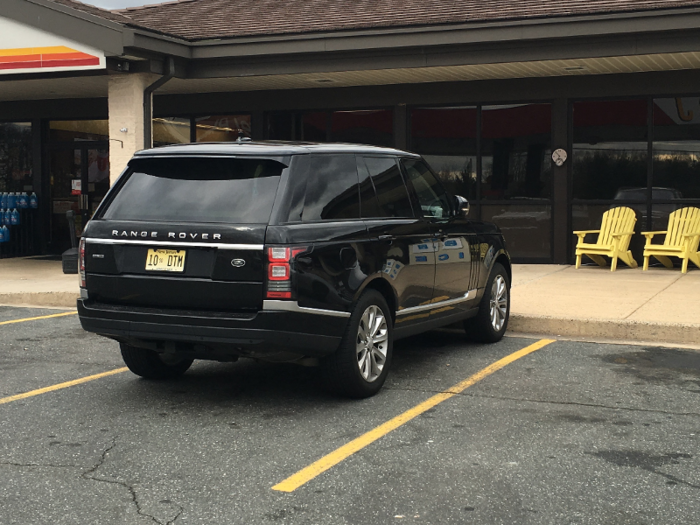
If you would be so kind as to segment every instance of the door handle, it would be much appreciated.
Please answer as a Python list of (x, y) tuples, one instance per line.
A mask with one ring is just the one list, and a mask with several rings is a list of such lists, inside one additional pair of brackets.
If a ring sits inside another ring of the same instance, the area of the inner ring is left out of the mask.
[(379, 235), (378, 238), (379, 241), (383, 241), (389, 243), (387, 244), (392, 244), (393, 242), (393, 236), (391, 235)]

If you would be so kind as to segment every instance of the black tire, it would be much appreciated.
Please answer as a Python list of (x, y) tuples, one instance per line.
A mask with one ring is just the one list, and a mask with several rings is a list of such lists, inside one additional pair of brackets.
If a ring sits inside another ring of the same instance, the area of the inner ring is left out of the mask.
[(163, 360), (160, 354), (152, 350), (130, 346), (120, 342), (121, 353), (124, 361), (131, 372), (147, 379), (154, 379), (158, 380), (169, 379), (181, 376), (188, 370), (193, 362), (193, 359), (187, 358)]
[[(325, 388), (332, 393), (354, 398), (365, 398), (373, 396), (380, 390), (386, 379), (390, 367), (393, 348), (393, 322), (391, 312), (384, 297), (378, 292), (374, 290), (367, 290), (361, 296), (354, 307), (348, 326), (337, 351), (332, 355), (324, 359), (321, 364), (322, 377)], [(361, 329), (360, 325), (366, 312), (376, 312), (380, 310), (386, 324), (385, 329), (377, 330), (378, 339), (383, 339), (386, 334), (386, 340), (375, 347), (378, 351), (374, 352), (365, 348), (364, 353), (358, 352), (358, 344), (363, 344), (366, 338), (360, 333)], [(377, 369), (371, 367), (371, 363), (379, 363), (381, 359), (381, 350), (385, 350), (381, 371), (377, 373)], [(367, 360), (361, 360), (363, 355), (367, 355)], [(363, 373), (368, 374), (368, 378), (363, 377)], [(361, 368), (361, 362), (367, 365)]]
[[(510, 283), (508, 275), (505, 269), (500, 263), (496, 263), (493, 267), (485, 288), (483, 296), (479, 304), (479, 309), (478, 314), (474, 317), (464, 321), (464, 328), (469, 339), (477, 342), (486, 343), (494, 343), (500, 341), (507, 330), (510, 310)], [(498, 330), (492, 321), (491, 310), (494, 291), (494, 282), (501, 279), (505, 286), (505, 298), (506, 300), (504, 322)]]

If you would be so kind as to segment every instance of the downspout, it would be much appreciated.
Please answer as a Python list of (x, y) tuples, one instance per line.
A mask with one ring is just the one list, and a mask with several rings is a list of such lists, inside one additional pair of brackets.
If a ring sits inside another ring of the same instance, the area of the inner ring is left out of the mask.
[(152, 95), (154, 91), (166, 83), (175, 76), (175, 72), (174, 57), (168, 57), (166, 64), (165, 74), (159, 79), (144, 89), (144, 101), (143, 105), (144, 111), (144, 148), (148, 149), (153, 147), (152, 127)]

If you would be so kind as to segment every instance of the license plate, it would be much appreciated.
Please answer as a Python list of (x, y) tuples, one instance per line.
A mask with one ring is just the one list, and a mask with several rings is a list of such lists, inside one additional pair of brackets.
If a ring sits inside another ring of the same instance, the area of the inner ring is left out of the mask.
[(145, 269), (152, 271), (184, 272), (186, 250), (156, 249), (149, 249), (148, 251)]

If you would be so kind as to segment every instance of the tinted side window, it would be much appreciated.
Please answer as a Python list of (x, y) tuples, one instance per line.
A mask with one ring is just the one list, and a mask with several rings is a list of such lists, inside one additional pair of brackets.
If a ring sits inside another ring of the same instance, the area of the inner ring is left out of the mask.
[(302, 221), (330, 220), (359, 218), (359, 200), (358, 177), (354, 155), (334, 155), (311, 155), (307, 178), (306, 191), (302, 216)]
[(435, 176), (429, 169), (425, 163), (415, 160), (405, 159), (400, 162), (402, 162), (408, 178), (416, 194), (421, 207), (422, 214), (426, 217), (442, 219), (450, 216), (451, 212), (450, 199)]
[(375, 188), (380, 213), (382, 217), (399, 217), (410, 218), (414, 217), (414, 213), (409, 198), (406, 187), (395, 159), (387, 157), (365, 157), (365, 162)]
[(382, 211), (379, 204), (371, 177), (364, 160), (362, 157), (357, 157), (357, 166), (360, 183), (360, 196), (361, 218), (374, 218), (387, 216)]

